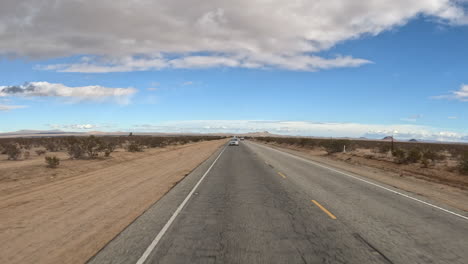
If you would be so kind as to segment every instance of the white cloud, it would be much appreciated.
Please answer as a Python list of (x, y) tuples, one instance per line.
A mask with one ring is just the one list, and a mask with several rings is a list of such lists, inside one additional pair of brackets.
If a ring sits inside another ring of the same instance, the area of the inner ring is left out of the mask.
[(340, 67), (352, 67), (370, 63), (366, 60), (345, 56), (330, 58), (319, 57), (318, 52), (326, 50), (341, 42), (367, 35), (375, 35), (398, 26), (402, 26), (415, 17), (423, 17), (441, 21), (445, 24), (468, 24), (467, 15), (459, 0), (402, 0), (386, 1), (366, 0), (356, 1), (342, 0), (326, 1), (240, 0), (236, 1), (224, 0), (183, 1), (171, 0), (152, 1), (148, 0), (129, 1), (125, 0), (76, 1), (36, 0), (1, 0), (0, 5), (0, 55), (51, 58), (73, 56), (84, 54), (90, 55), (75, 63), (43, 66), (43, 69), (71, 72), (112, 72), (154, 70), (165, 68), (196, 68), (219, 67), (274, 68), (310, 71)]
[(187, 81), (185, 83), (184, 81), (181, 85), (183, 86), (192, 85), (195, 83), (192, 81)]
[(434, 99), (447, 99), (458, 100), (464, 102), (468, 102), (468, 85), (462, 84), (460, 87), (460, 89), (456, 91), (451, 91), (451, 94), (447, 95), (443, 95), (435, 96), (431, 97)]
[(36, 66), (36, 69), (43, 70), (53, 70), (61, 72), (90, 73), (124, 72), (158, 70), (167, 68), (180, 69), (199, 69), (217, 67), (267, 68), (281, 68), (290, 70), (313, 71), (336, 68), (347, 67), (356, 67), (373, 62), (363, 59), (357, 59), (350, 56), (340, 56), (329, 59), (308, 55), (300, 55), (288, 56), (268, 54), (253, 54), (240, 56), (238, 55), (226, 54), (223, 56), (213, 56), (209, 55), (203, 56), (190, 56), (173, 59), (169, 59), (164, 57), (142, 57), (136, 58), (129, 56), (117, 59), (113, 58), (100, 58), (98, 62), (80, 62), (68, 64), (61, 64), (41, 66)]
[(0, 86), (0, 97), (12, 96), (29, 97), (62, 97), (80, 101), (83, 100), (97, 100), (112, 99), (124, 104), (129, 102), (129, 97), (138, 91), (133, 88), (109, 88), (96, 85), (92, 86), (70, 87), (60, 84), (44, 82), (32, 82), (17, 86)]
[(456, 116), (449, 116), (448, 119), (453, 119), (451, 120), (458, 119), (458, 117)]
[(454, 91), (453, 94), (454, 98), (461, 101), (468, 102), (468, 85), (462, 85), (458, 91)]
[(94, 129), (103, 129), (107, 130), (110, 128), (114, 128), (114, 124), (92, 124), (87, 123), (83, 124), (47, 124), (50, 128), (55, 129), (59, 129), (69, 131), (89, 130)]
[(416, 115), (412, 115), (405, 118), (401, 118), (400, 120), (408, 122), (415, 122), (423, 117), (423, 116), (419, 114), (414, 114)]
[(63, 125), (51, 124), (50, 127), (56, 129), (64, 129), (81, 130), (87, 130), (96, 128), (98, 126), (91, 124), (73, 124)]
[(311, 136), (332, 137), (358, 137), (365, 136), (371, 138), (382, 138), (386, 136), (394, 134), (396, 139), (406, 140), (414, 138), (425, 140), (452, 141), (468, 141), (468, 134), (459, 132), (447, 131), (426, 126), (404, 124), (386, 125), (370, 124), (348, 123), (325, 123), (298, 121), (267, 121), (245, 120), (197, 120), (193, 121), (181, 121), (165, 122), (157, 124), (144, 124), (135, 126), (135, 130), (145, 131), (183, 133), (193, 132), (194, 133), (237, 133), (260, 132), (267, 131), (274, 134), (289, 135)]
[(15, 109), (25, 108), (28, 106), (16, 105), (10, 105), (0, 104), (0, 111), (7, 111)]

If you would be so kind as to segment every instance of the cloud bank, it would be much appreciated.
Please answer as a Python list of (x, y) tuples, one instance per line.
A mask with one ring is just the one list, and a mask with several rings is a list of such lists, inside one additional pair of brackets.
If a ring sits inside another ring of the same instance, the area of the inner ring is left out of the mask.
[(93, 124), (66, 124), (62, 125), (56, 124), (49, 124), (48, 126), (54, 129), (58, 129), (77, 130), (87, 130), (100, 128), (102, 126), (100, 126)]
[(109, 88), (96, 85), (92, 86), (74, 87), (69, 87), (62, 84), (45, 82), (31, 82), (23, 85), (15, 86), (0, 86), (0, 97), (14, 96), (17, 97), (61, 97), (79, 101), (90, 100), (100, 100), (111, 99), (124, 104), (129, 102), (129, 97), (138, 91), (133, 88)]
[(0, 111), (7, 111), (15, 109), (26, 108), (26, 106), (18, 105), (10, 105), (0, 104)]
[(420, 114), (414, 114), (416, 115), (412, 115), (405, 118), (401, 118), (400, 120), (402, 121), (409, 122), (416, 122), (424, 116)]
[(179, 0), (141, 0), (135, 1), (119, 0), (81, 1), (31, 0), (1, 0), (0, 5), (0, 55), (39, 58), (52, 58), (87, 55), (76, 63), (42, 66), (43, 69), (71, 72), (102, 72), (150, 70), (168, 68), (195, 68), (218, 67), (275, 68), (311, 71), (341, 67), (355, 67), (371, 62), (348, 55), (324, 58), (319, 56), (319, 52), (329, 49), (341, 42), (367, 35), (375, 35), (406, 23), (417, 16), (455, 25), (468, 23), (467, 15), (460, 1), (456, 0), (366, 0), (356, 1), (342, 0), (326, 1), (240, 0), (236, 1), (224, 0), (183, 1)]
[(278, 68), (290, 70), (313, 71), (336, 68), (349, 67), (356, 67), (373, 62), (363, 59), (356, 59), (350, 56), (339, 56), (329, 59), (308, 55), (282, 56), (270, 56), (257, 59), (251, 56), (241, 55), (226, 54), (223, 56), (213, 56), (209, 55), (203, 56), (195, 56), (179, 57), (175, 59), (171, 59), (167, 58), (162, 55), (156, 56), (138, 56), (138, 58), (132, 56), (128, 56), (117, 58), (100, 58), (96, 60), (86, 57), (75, 63), (65, 64), (39, 65), (35, 68), (39, 70), (51, 70), (61, 72), (88, 73), (130, 72), (135, 71), (145, 71), (167, 69), (200, 69), (218, 67), (260, 68)]
[(239, 133), (260, 132), (267, 131), (274, 134), (297, 136), (341, 137), (352, 137), (356, 138), (364, 136), (370, 138), (379, 139), (392, 134), (398, 139), (403, 140), (416, 139), (455, 142), (455, 141), (468, 142), (468, 133), (463, 133), (443, 130), (426, 126), (405, 124), (385, 125), (350, 123), (324, 123), (300, 121), (266, 121), (244, 120), (200, 120), (196, 121), (181, 121), (165, 122), (158, 124), (143, 124), (134, 126), (135, 131), (143, 131), (185, 133)]

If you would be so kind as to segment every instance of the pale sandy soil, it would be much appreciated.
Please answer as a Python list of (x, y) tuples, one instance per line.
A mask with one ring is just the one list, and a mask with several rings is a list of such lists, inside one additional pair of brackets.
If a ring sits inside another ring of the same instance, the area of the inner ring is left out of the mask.
[[(141, 153), (115, 152), (112, 158), (93, 160), (63, 160), (58, 169), (45, 168), (44, 157), (37, 157), (34, 153), (29, 161), (6, 161), (5, 155), (0, 155), (0, 263), (83, 263), (93, 255), (176, 184), (226, 142), (224, 139), (156, 149), (148, 149)], [(65, 153), (53, 153), (65, 159)]]
[(468, 211), (468, 191), (466, 187), (468, 182), (468, 176), (461, 175), (436, 169), (424, 169), (417, 165), (400, 165), (392, 163), (388, 161), (381, 161), (362, 157), (353, 152), (349, 153), (342, 153), (331, 155), (326, 155), (326, 152), (322, 150), (302, 148), (295, 146), (270, 143), (269, 145), (302, 157), (328, 165), (387, 184), (400, 189), (415, 193), (441, 203), (454, 207), (464, 211)]

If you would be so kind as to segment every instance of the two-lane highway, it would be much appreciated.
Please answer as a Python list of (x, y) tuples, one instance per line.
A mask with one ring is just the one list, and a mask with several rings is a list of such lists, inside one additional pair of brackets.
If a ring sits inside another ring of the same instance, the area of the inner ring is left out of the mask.
[(177, 186), (142, 217), (150, 220), (138, 220), (92, 259), (91, 263), (179, 263), (468, 263), (468, 221), (461, 212), (434, 207), (414, 195), (395, 190), (385, 185), (349, 176), (277, 150), (244, 140), (240, 146), (232, 146), (218, 152), (203, 168), (204, 173), (196, 172), (181, 183), (188, 186)]

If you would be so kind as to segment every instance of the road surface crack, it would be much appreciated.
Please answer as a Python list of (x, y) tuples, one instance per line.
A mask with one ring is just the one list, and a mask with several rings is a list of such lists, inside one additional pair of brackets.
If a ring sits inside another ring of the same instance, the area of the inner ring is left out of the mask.
[(373, 252), (377, 253), (388, 263), (393, 264), (393, 262), (378, 249), (365, 239), (360, 235), (361, 234), (356, 233), (351, 234), (358, 240), (360, 241), (369, 247)]

